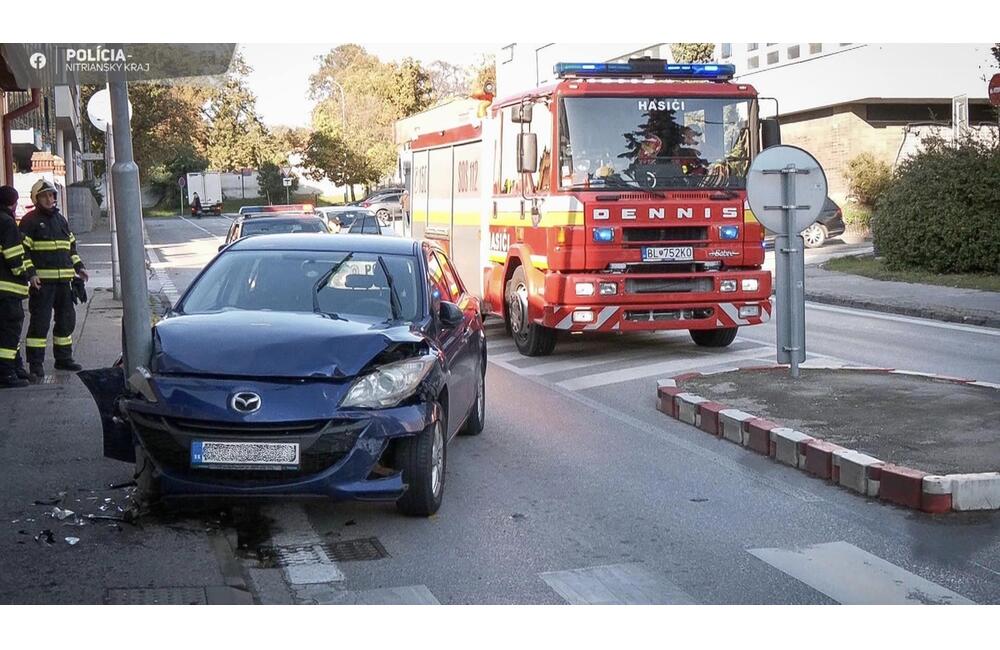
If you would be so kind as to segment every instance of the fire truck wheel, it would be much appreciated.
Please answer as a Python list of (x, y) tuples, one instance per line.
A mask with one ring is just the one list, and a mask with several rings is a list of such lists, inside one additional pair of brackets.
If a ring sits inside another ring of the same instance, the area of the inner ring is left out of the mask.
[(528, 291), (525, 273), (523, 267), (518, 267), (506, 285), (507, 321), (508, 328), (520, 353), (526, 356), (547, 356), (553, 352), (556, 341), (556, 330), (533, 323), (528, 323)]
[(689, 330), (690, 335), (696, 345), (703, 347), (711, 347), (715, 348), (726, 347), (733, 342), (737, 334), (738, 328), (723, 328), (725, 329), (702, 330)]

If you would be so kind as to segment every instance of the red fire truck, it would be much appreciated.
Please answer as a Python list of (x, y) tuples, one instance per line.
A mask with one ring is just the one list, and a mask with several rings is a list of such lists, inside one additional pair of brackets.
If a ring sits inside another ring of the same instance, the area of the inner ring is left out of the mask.
[(731, 83), (735, 67), (715, 64), (671, 64), (661, 60), (634, 59), (627, 63), (560, 63), (554, 68), (558, 82), (494, 101), (484, 113), (470, 115), (459, 123), (419, 133), (408, 142), (403, 162), (411, 168), (412, 236), (440, 240), (467, 283), (484, 298), (484, 311), (503, 318), (521, 354), (532, 356), (551, 354), (559, 331), (598, 332), (687, 329), (697, 346), (729, 346), (739, 327), (763, 323), (770, 318), (771, 275), (764, 269), (763, 230), (745, 203), (745, 174), (756, 151), (780, 140), (776, 121), (759, 119), (757, 92), (749, 85)]

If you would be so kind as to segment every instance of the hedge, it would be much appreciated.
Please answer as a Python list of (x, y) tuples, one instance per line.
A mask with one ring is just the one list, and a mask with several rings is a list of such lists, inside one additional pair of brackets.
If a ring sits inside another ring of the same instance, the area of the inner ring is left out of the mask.
[(872, 232), (875, 245), (890, 269), (916, 268), (939, 273), (1000, 273), (1000, 149), (995, 138), (990, 142), (977, 141), (970, 137), (951, 145), (937, 139), (926, 142), (925, 150), (899, 164), (890, 183), (876, 202), (872, 220)]

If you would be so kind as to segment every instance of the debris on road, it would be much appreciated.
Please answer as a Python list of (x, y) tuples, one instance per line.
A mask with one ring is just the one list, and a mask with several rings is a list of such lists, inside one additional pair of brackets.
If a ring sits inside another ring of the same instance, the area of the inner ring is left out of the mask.
[(80, 538), (74, 537), (64, 537), (65, 541), (71, 546), (73, 546), (77, 544), (80, 540)]
[(74, 511), (67, 509), (63, 509), (56, 507), (48, 514), (57, 520), (62, 521), (74, 515)]
[(33, 538), (38, 544), (45, 543), (50, 545), (55, 544), (54, 534), (51, 530), (45, 529)]

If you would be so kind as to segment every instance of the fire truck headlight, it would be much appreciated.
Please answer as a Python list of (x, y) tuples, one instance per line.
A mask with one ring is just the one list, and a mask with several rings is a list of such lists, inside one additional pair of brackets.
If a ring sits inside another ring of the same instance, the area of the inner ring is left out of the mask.
[(617, 294), (617, 284), (613, 282), (601, 282), (600, 285), (600, 295), (604, 296)]
[(741, 287), (742, 291), (749, 292), (756, 292), (759, 288), (759, 283), (758, 279), (743, 279), (741, 283)]
[(572, 318), (574, 323), (592, 323), (594, 320), (594, 316), (593, 311), (589, 310), (579, 310), (573, 312)]
[(579, 282), (575, 284), (575, 292), (577, 296), (593, 296), (595, 293), (595, 287), (594, 283), (590, 282)]
[(614, 228), (593, 228), (593, 237), (595, 242), (604, 243), (614, 241)]
[(739, 235), (739, 226), (722, 226), (720, 229), (720, 238), (723, 240), (734, 240), (738, 239)]
[(756, 317), (760, 316), (760, 307), (757, 305), (744, 305), (739, 308), (739, 317), (741, 318)]
[(735, 292), (737, 289), (737, 280), (722, 280), (720, 283), (720, 290), (723, 292)]

